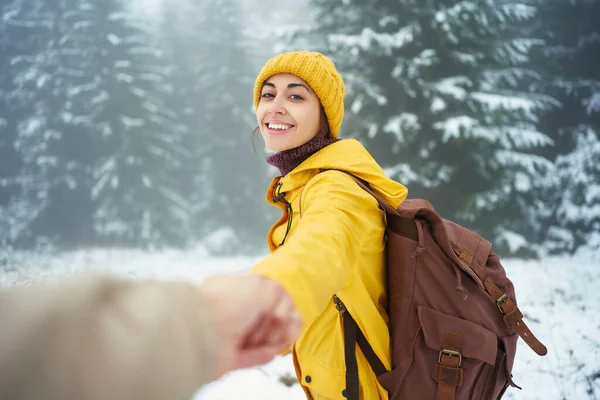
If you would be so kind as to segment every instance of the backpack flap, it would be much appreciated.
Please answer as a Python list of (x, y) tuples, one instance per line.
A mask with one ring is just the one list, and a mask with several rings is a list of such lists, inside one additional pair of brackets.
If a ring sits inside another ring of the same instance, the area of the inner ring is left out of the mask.
[(483, 259), (482, 265), (486, 264), (487, 257), (491, 248), (491, 244), (476, 234), (471, 232), (459, 225), (443, 219), (433, 208), (429, 202), (421, 199), (410, 199), (404, 201), (397, 210), (403, 218), (407, 218), (426, 221), (430, 227), (432, 235), (438, 245), (443, 251), (455, 264), (458, 267), (472, 278), (481, 288), (485, 289), (483, 282), (475, 272), (457, 256), (456, 250), (460, 248), (465, 249), (472, 249), (470, 254), (474, 254)]
[(465, 262), (460, 258), (460, 254), (465, 251), (472, 255), (472, 259), (470, 263), (466, 263), (465, 267), (469, 269), (472, 262), (482, 266), (487, 264), (487, 260), (490, 254), (492, 248), (492, 244), (474, 232), (467, 229), (453, 222), (444, 219), (444, 224), (446, 229), (451, 248), (454, 254), (457, 255), (460, 261)]

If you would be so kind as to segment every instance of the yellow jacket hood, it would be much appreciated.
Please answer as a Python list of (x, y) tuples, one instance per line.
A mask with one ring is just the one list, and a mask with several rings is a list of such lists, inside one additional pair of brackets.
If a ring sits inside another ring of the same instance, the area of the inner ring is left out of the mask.
[(323, 170), (338, 170), (348, 172), (367, 182), (374, 191), (396, 209), (407, 197), (408, 191), (405, 186), (388, 178), (382, 169), (360, 142), (354, 139), (344, 139), (329, 145), (318, 151), (281, 179), (281, 192), (288, 192), (306, 184), (309, 179), (317, 173)]

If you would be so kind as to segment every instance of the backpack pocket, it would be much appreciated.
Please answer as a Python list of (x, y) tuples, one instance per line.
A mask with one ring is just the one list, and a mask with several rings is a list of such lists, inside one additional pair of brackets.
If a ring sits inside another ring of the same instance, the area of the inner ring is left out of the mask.
[(412, 360), (396, 393), (390, 393), (392, 399), (418, 398), (427, 399), (435, 399), (440, 385), (445, 385), (445, 389), (454, 388), (456, 400), (477, 399), (485, 398), (485, 394), (493, 392), (497, 384), (499, 367), (504, 367), (504, 354), (499, 354), (497, 334), (475, 323), (439, 312), (427, 306), (418, 305), (418, 313), (419, 329), (413, 341)]

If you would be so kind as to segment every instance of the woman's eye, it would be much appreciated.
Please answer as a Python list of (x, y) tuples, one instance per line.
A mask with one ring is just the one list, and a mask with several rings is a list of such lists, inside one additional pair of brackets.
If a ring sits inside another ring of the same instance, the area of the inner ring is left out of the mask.
[(261, 95), (261, 97), (266, 98), (274, 97), (275, 96), (271, 93), (265, 93)]
[(290, 97), (294, 100), (304, 100), (302, 99), (304, 98), (299, 95), (291, 95)]

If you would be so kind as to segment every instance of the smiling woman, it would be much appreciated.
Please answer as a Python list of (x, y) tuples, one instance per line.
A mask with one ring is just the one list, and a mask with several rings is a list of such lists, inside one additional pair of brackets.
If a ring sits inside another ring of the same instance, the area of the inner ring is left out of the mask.
[[(278, 168), (281, 175), (273, 179), (265, 195), (269, 204), (281, 208), (282, 216), (270, 229), (266, 239), (272, 253), (254, 266), (252, 271), (281, 285), (302, 317), (305, 327), (292, 347), (296, 373), (308, 398), (316, 400), (338, 399), (347, 396), (342, 320), (336, 300), (343, 301), (348, 313), (354, 316), (381, 361), (390, 369), (390, 341), (387, 323), (385, 273), (385, 217), (376, 200), (357, 185), (343, 170), (370, 184), (371, 188), (395, 208), (406, 198), (407, 190), (403, 185), (387, 178), (384, 172), (360, 142), (352, 139), (337, 139), (344, 115), (344, 83), (333, 62), (323, 54), (315, 52), (290, 52), (280, 54), (267, 61), (255, 81), (254, 102), (258, 126), (267, 148), (276, 153), (267, 158), (268, 163)], [(386, 400), (388, 396), (363, 354), (357, 354), (360, 398)]]
[(275, 75), (267, 80), (263, 86), (259, 103), (256, 114), (259, 127), (267, 148), (273, 151), (282, 151), (297, 147), (307, 142), (314, 137), (324, 137), (328, 132), (327, 124), (322, 123), (323, 118), (319, 98), (304, 80), (292, 74), (285, 73)]

